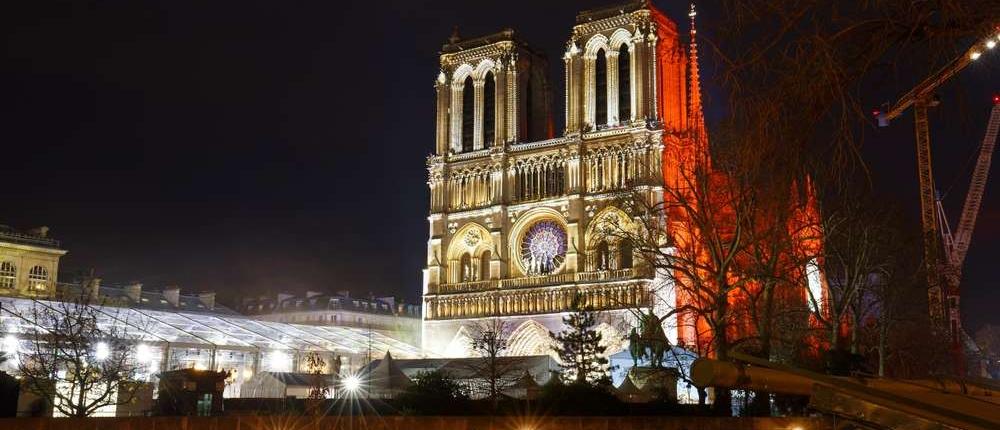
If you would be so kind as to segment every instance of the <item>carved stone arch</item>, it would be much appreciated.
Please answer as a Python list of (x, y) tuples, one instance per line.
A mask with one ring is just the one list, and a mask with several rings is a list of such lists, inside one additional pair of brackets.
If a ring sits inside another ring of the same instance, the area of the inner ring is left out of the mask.
[(610, 235), (599, 230), (606, 227), (608, 222), (617, 222), (619, 227), (625, 233), (630, 233), (634, 232), (635, 226), (634, 222), (630, 216), (618, 207), (612, 206), (607, 206), (601, 210), (591, 218), (586, 229), (585, 242), (588, 249), (596, 245), (599, 241), (604, 240), (611, 244), (615, 244), (621, 239), (621, 235)]
[(458, 329), (458, 330), (445, 349), (444, 354), (445, 357), (453, 357), (457, 358), (472, 357), (476, 355), (472, 347), (473, 339), (464, 325)]
[(584, 57), (590, 59), (595, 58), (598, 51), (602, 49), (606, 52), (610, 51), (607, 37), (599, 33), (590, 38), (585, 45), (584, 53)]
[(473, 77), (475, 80), (474, 69), (469, 63), (465, 63), (456, 68), (456, 69), (452, 76), (452, 80), (451, 80), (453, 89), (457, 90), (461, 90), (467, 76), (473, 75)]
[(622, 27), (613, 32), (607, 44), (609, 47), (609, 52), (618, 52), (622, 44), (627, 45), (631, 51), (633, 46), (632, 41), (632, 34)]
[(491, 59), (487, 58), (480, 61), (477, 65), (472, 73), (473, 78), (475, 81), (480, 83), (483, 82), (486, 76), (487, 72), (492, 71), (494, 75), (494, 79), (496, 79), (496, 75), (499, 70), (495, 62)]
[(552, 343), (548, 330), (540, 323), (534, 320), (527, 320), (511, 332), (508, 343), (509, 347), (506, 355), (513, 356), (546, 355), (554, 355), (552, 348)]
[(478, 258), (483, 251), (488, 250), (492, 251), (494, 247), (493, 239), (488, 229), (476, 222), (469, 222), (460, 228), (452, 237), (448, 249), (447, 255), (449, 259), (455, 259), (460, 258), (463, 253), (469, 253), (471, 257)]

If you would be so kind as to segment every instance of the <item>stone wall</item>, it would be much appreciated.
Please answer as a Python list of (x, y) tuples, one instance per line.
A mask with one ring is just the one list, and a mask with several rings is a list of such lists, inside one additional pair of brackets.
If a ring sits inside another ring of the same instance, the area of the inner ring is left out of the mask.
[(833, 426), (827, 421), (816, 418), (726, 418), (704, 417), (542, 417), (538, 418), (516, 417), (327, 417), (318, 418), (295, 416), (228, 416), (224, 417), (170, 417), (73, 419), (69, 418), (24, 418), (0, 419), (0, 429), (9, 430), (274, 430), (286, 429), (309, 430), (558, 430), (807, 430), (832, 430)]

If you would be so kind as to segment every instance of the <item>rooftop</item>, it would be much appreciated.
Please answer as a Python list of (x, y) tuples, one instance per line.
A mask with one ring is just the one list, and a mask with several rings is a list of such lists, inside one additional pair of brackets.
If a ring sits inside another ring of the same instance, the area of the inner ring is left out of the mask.
[(307, 292), (305, 296), (297, 296), (290, 294), (282, 294), (252, 298), (244, 298), (240, 305), (240, 311), (246, 314), (251, 315), (300, 312), (326, 310), (345, 310), (371, 314), (395, 315), (405, 317), (420, 318), (420, 305), (402, 303), (392, 297), (366, 298), (350, 296), (348, 292), (341, 292), (334, 294), (315, 292)]
[(5, 242), (26, 245), (40, 246), (50, 248), (59, 249), (60, 242), (48, 236), (48, 227), (40, 227), (25, 231), (18, 230), (6, 225), (0, 225), (0, 242)]

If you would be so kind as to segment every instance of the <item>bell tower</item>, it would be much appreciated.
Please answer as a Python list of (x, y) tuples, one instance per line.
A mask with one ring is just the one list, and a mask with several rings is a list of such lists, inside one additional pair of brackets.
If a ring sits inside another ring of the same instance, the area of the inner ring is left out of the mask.
[(435, 86), (437, 97), (437, 128), (436, 155), (469, 153), (520, 141), (542, 140), (552, 137), (549, 90), (545, 76), (547, 65), (545, 57), (517, 38), (513, 30), (507, 29), (490, 35), (464, 40), (458, 37), (457, 30), (443, 47), (440, 56), (440, 70)]
[(594, 131), (621, 126), (644, 124), (660, 124), (667, 133), (680, 132), (688, 127), (687, 112), (686, 53), (680, 40), (676, 24), (645, 0), (626, 4), (586, 11), (579, 13), (564, 55), (566, 91), (566, 134)]

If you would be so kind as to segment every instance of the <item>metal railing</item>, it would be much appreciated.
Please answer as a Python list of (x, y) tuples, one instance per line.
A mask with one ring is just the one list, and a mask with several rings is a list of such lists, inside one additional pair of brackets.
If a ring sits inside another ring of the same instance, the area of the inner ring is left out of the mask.
[(40, 245), (54, 247), (59, 247), (60, 243), (58, 240), (46, 237), (12, 231), (8, 231), (0, 230), (0, 241), (6, 241), (19, 244)]

